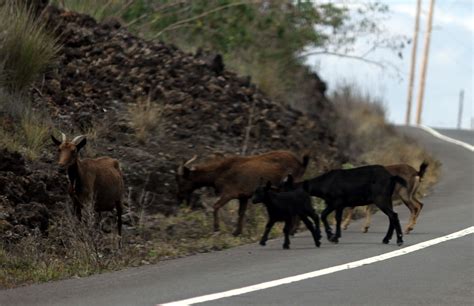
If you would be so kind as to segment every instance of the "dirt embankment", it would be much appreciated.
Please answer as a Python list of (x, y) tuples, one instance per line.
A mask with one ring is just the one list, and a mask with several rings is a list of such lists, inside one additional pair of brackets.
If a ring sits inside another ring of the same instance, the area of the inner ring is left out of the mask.
[[(297, 111), (273, 103), (251, 83), (250, 77), (243, 77), (226, 70), (219, 55), (202, 52), (190, 54), (160, 42), (148, 41), (133, 35), (114, 20), (98, 23), (90, 17), (49, 7), (43, 16), (51, 29), (60, 35), (63, 46), (56, 66), (31, 90), (34, 108), (48, 113), (55, 127), (69, 135), (83, 133), (89, 134), (88, 156), (108, 155), (120, 160), (124, 171), (128, 193), (128, 205), (137, 205), (139, 201), (151, 213), (172, 214), (176, 206), (174, 172), (178, 163), (197, 153), (201, 161), (214, 152), (251, 154), (276, 149), (289, 149), (299, 153), (309, 148), (319, 170), (338, 160), (329, 123), (335, 119), (335, 113), (324, 97), (325, 85), (315, 86), (314, 104), (319, 106), (310, 118)], [(52, 146), (46, 148), (38, 161), (25, 163), (21, 156), (0, 150), (0, 211), (6, 211), (0, 215), (0, 232), (11, 234), (17, 223), (26, 228), (47, 227), (48, 219), (69, 202), (66, 196), (66, 179), (56, 173), (55, 150)], [(143, 137), (137, 137), (137, 127), (152, 110), (157, 111)], [(22, 207), (29, 207), (23, 211), (36, 211), (31, 218), (22, 217)], [(136, 107), (137, 103), (146, 106), (142, 111)], [(321, 83), (318, 77), (314, 83)]]

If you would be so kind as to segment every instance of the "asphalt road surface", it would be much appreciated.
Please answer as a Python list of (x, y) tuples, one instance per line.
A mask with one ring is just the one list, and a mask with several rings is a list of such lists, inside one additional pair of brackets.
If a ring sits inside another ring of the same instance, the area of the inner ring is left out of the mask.
[(470, 130), (466, 130), (446, 129), (442, 129), (436, 128), (436, 131), (446, 136), (462, 141), (471, 145), (474, 145), (474, 131)]
[[(401, 128), (402, 131), (416, 138), (443, 163), (442, 178), (428, 197), (423, 199), (425, 205), (413, 234), (404, 236), (405, 244), (398, 248), (393, 240), (388, 246), (381, 243), (388, 226), (388, 218), (380, 213), (374, 215), (369, 234), (360, 233), (361, 221), (353, 222), (348, 230), (343, 232), (339, 244), (335, 245), (324, 240), (320, 249), (315, 248), (308, 233), (301, 233), (292, 239), (291, 250), (281, 250), (282, 239), (270, 240), (265, 247), (253, 244), (222, 251), (162, 262), (160, 264), (136, 268), (79, 279), (75, 279), (0, 291), (0, 305), (153, 305), (191, 298), (248, 286), (336, 266), (397, 250), (468, 228), (473, 225), (474, 199), (474, 152), (435, 138), (426, 132), (415, 128)], [(202, 303), (202, 305), (350, 305), (434, 305), (472, 305), (474, 301), (474, 235), (467, 235), (400, 256), (355, 268), (243, 294)], [(405, 206), (396, 206), (403, 227), (408, 219), (408, 211)]]

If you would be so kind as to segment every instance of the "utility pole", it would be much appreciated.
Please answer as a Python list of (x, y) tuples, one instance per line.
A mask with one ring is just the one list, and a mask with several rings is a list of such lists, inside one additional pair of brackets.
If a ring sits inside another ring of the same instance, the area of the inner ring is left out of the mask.
[(434, 8), (435, 0), (430, 0), (429, 15), (427, 23), (427, 28), (425, 36), (424, 47), (424, 52), (422, 64), (422, 68), (418, 98), (417, 105), (418, 103), (416, 121), (417, 125), (421, 125), (421, 117), (423, 105), (424, 92), (425, 88), (425, 83), (427, 67), (429, 54), (430, 42), (432, 28), (432, 24)]
[(459, 96), (459, 103), (458, 114), (457, 129), (461, 129), (462, 117), (463, 109), (464, 91), (465, 90), (461, 90)]
[(421, 0), (417, 0), (416, 13), (415, 26), (413, 38), (413, 43), (411, 57), (410, 75), (409, 79), (408, 92), (407, 102), (406, 119), (405, 121), (406, 125), (410, 125), (411, 117), (412, 100), (414, 80), (415, 78), (416, 60), (417, 48), (419, 28), (419, 23), (421, 7)]

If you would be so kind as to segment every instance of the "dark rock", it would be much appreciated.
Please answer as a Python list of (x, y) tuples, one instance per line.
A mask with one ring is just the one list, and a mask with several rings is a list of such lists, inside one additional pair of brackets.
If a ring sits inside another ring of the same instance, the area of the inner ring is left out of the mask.
[(16, 205), (15, 210), (15, 215), (16, 223), (23, 225), (31, 229), (39, 229), (42, 233), (46, 233), (48, 228), (49, 222), (49, 213), (47, 208), (43, 205), (35, 202), (30, 202), (32, 203)]
[(4, 149), (0, 149), (0, 171), (10, 171), (18, 175), (22, 175), (26, 173), (25, 161), (23, 157), (17, 152), (9, 152), (7, 149), (3, 148)]

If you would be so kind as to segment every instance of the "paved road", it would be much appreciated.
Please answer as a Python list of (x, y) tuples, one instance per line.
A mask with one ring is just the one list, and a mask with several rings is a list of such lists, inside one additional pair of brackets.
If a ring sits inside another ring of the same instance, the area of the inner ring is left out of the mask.
[(455, 139), (465, 142), (471, 145), (474, 145), (474, 131), (470, 130), (464, 130), (448, 129), (444, 129), (436, 128), (435, 130), (441, 133), (442, 134)]
[[(292, 239), (292, 249), (288, 251), (281, 250), (281, 239), (270, 241), (265, 248), (254, 244), (223, 251), (163, 262), (157, 265), (142, 267), (80, 279), (75, 279), (9, 290), (0, 291), (0, 305), (153, 305), (233, 289), (334, 266), (400, 249), (393, 243), (384, 246), (381, 242), (388, 225), (387, 218), (383, 214), (375, 214), (371, 231), (367, 234), (359, 233), (361, 222), (352, 223), (350, 229), (344, 232), (339, 244), (335, 245), (325, 241), (320, 249), (314, 248), (308, 233), (303, 233)], [(361, 304), (372, 305), (404, 305), (427, 304), (463, 305), (472, 304), (474, 300), (474, 234), (446, 242), (406, 255), (357, 268), (277, 287), (205, 303), (205, 305), (269, 305)], [(471, 151), (439, 140), (425, 132), (414, 128), (403, 128), (402, 131), (415, 137), (443, 162), (442, 179), (430, 195), (424, 199), (425, 206), (414, 232), (406, 236), (404, 247), (458, 231), (473, 225), (473, 192), (474, 155)], [(403, 224), (408, 218), (408, 210), (400, 205), (397, 209)]]

